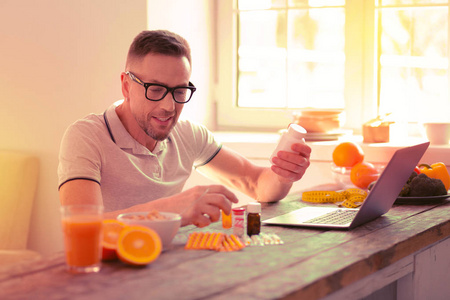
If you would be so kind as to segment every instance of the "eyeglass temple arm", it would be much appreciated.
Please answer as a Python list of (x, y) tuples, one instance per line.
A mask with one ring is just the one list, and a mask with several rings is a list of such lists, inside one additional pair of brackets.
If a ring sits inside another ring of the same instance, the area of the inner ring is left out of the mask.
[(128, 71), (126, 71), (125, 74), (129, 75), (133, 81), (134, 81), (143, 86), (145, 86), (144, 82), (143, 82), (132, 73)]

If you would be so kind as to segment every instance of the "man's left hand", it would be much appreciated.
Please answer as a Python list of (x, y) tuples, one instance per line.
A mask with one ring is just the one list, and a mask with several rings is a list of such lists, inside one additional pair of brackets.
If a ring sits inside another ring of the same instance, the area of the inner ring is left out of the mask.
[(272, 160), (274, 164), (271, 166), (271, 170), (280, 177), (280, 181), (288, 183), (289, 182), (291, 183), (300, 180), (303, 176), (310, 164), (310, 160), (311, 148), (307, 145), (303, 143), (294, 143), (291, 148), (294, 153), (285, 151), (279, 151), (275, 157), (274, 156)]

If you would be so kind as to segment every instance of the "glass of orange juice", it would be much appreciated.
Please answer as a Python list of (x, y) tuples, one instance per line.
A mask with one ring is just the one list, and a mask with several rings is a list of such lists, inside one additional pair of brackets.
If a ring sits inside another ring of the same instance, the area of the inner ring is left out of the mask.
[(103, 211), (103, 206), (99, 205), (66, 205), (61, 207), (62, 227), (64, 238), (66, 262), (69, 272), (76, 273), (87, 273), (100, 271), (101, 265), (101, 250), (102, 252), (101, 242)]

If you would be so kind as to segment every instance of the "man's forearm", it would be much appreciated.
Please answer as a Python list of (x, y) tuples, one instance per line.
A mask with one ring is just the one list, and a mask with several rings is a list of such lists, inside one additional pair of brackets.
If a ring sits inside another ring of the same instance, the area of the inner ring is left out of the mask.
[(256, 201), (263, 202), (275, 202), (280, 200), (284, 198), (289, 192), (291, 188), (293, 183), (289, 181), (283, 179), (272, 171), (270, 168), (266, 168), (259, 178), (257, 193), (256, 191), (257, 197)]

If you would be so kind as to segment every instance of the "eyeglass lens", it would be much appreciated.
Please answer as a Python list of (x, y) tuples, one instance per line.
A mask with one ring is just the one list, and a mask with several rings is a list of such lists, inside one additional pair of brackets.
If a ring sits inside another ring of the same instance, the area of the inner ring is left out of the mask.
[[(165, 97), (168, 90), (167, 88), (162, 86), (156, 85), (152, 85), (147, 88), (147, 98), (151, 99), (152, 100), (160, 100), (164, 97)], [(172, 94), (174, 98), (175, 101), (180, 102), (186, 102), (190, 99), (192, 94), (192, 90), (188, 88), (182, 87), (178, 87), (180, 88), (175, 88), (172, 90)]]

